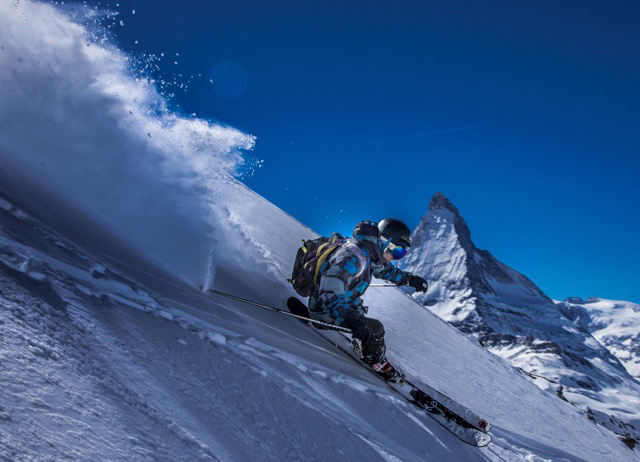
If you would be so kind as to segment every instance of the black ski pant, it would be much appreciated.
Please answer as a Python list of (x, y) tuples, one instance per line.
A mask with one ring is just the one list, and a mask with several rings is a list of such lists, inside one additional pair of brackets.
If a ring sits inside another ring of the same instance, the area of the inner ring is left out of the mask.
[(384, 357), (386, 350), (384, 339), (385, 332), (383, 324), (378, 320), (364, 316), (352, 311), (346, 316), (342, 325), (350, 329), (354, 338), (360, 340), (362, 346), (363, 360), (369, 364), (373, 364), (381, 361)]

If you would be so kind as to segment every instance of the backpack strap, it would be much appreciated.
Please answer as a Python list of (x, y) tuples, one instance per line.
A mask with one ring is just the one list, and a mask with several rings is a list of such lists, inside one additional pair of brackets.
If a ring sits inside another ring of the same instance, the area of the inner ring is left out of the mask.
[(342, 245), (340, 244), (336, 245), (333, 243), (326, 243), (321, 245), (318, 249), (317, 254), (319, 255), (314, 276), (314, 284), (317, 284), (319, 274), (322, 267), (324, 263), (331, 253)]
[(333, 232), (329, 238), (328, 242), (325, 243), (319, 246), (316, 252), (318, 258), (314, 275), (314, 284), (317, 284), (319, 275), (322, 267), (324, 263), (328, 258), (333, 251), (342, 246), (345, 242), (345, 238), (338, 232)]

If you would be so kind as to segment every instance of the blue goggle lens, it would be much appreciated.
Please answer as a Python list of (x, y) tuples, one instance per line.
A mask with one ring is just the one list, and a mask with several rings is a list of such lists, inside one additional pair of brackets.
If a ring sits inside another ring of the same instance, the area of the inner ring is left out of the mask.
[(396, 245), (389, 239), (385, 237), (381, 237), (381, 240), (384, 246), (384, 251), (391, 253), (393, 259), (398, 260), (402, 259), (406, 255), (408, 251), (404, 246)]
[(399, 260), (403, 258), (407, 253), (407, 249), (401, 246), (397, 246), (390, 250), (390, 252), (395, 260)]

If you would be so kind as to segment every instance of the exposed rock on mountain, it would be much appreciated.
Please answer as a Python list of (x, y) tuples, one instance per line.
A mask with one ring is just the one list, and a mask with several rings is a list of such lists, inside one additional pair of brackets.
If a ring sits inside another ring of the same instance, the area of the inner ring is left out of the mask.
[(588, 311), (585, 304), (567, 303), (559, 306), (547, 296), (528, 278), (499, 261), (488, 251), (479, 249), (472, 243), (470, 230), (456, 207), (440, 192), (431, 198), (429, 209), (413, 233), (414, 248), (402, 263), (403, 267), (426, 278), (430, 286), (428, 293), (414, 296), (423, 304), (460, 330), (477, 338), (481, 344), (523, 370), (542, 387), (591, 412), (597, 420), (622, 435), (629, 433), (638, 438), (640, 433), (623, 422), (640, 423), (640, 404), (636, 401), (640, 393), (640, 385), (629, 373), (618, 357), (606, 348), (615, 344), (616, 352), (637, 349), (637, 328), (634, 341), (633, 328), (618, 335), (622, 320), (606, 314), (598, 315), (604, 309)]

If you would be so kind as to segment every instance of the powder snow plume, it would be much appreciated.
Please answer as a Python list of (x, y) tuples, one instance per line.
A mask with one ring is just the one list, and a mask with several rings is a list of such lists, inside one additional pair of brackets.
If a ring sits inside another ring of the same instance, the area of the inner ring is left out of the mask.
[[(241, 150), (253, 148), (254, 137), (234, 129), (195, 118), (186, 118), (167, 109), (166, 102), (149, 80), (135, 77), (127, 55), (64, 12), (51, 5), (37, 2), (0, 0), (0, 176), (4, 187), (13, 180), (15, 189), (29, 190), (34, 203), (59, 204), (40, 212), (58, 215), (58, 221), (68, 227), (73, 226), (71, 215), (61, 218), (61, 211), (77, 210), (112, 230), (121, 238), (174, 272), (193, 278), (206, 277), (213, 236), (220, 242), (219, 218), (224, 213), (216, 201), (217, 189), (233, 176), (243, 161)], [(98, 14), (88, 8), (85, 14)]]

